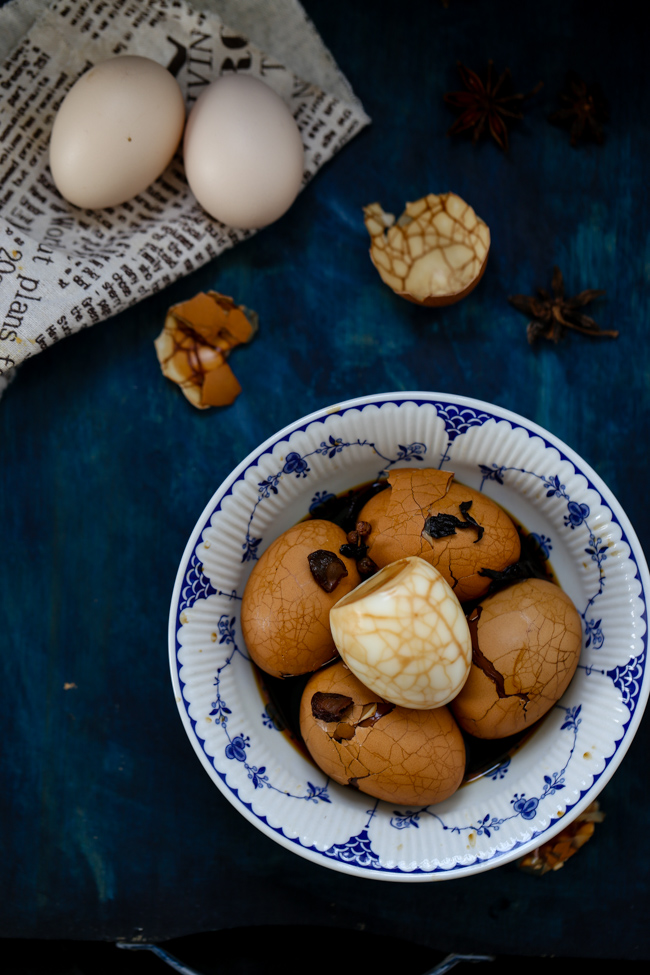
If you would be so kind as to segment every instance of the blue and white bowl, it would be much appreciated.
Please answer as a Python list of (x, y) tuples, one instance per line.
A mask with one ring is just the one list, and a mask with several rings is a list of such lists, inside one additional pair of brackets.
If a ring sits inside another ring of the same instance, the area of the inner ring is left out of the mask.
[[(224, 480), (200, 517), (182, 558), (170, 607), (169, 644), (172, 681), (182, 721), (200, 761), (227, 799), (268, 837), (313, 862), (357, 876), (398, 881), (440, 880), (476, 874), (516, 859), (551, 839), (594, 800), (621, 762), (636, 731), (648, 697), (647, 616), (650, 578), (641, 548), (626, 515), (597, 474), (568, 447), (536, 425), (502, 408), (451, 394), (408, 392), (369, 396), (337, 404), (296, 421), (259, 446)], [(580, 664), (570, 687), (528, 742), (488, 775), (466, 784), (442, 804), (411, 809), (376, 800), (329, 780), (275, 725), (267, 709), (240, 631), (241, 596), (253, 565), (268, 545), (324, 498), (372, 480), (395, 465), (448, 468), (461, 482), (480, 490), (502, 505), (538, 542), (563, 589), (570, 595), (582, 619), (584, 636)]]

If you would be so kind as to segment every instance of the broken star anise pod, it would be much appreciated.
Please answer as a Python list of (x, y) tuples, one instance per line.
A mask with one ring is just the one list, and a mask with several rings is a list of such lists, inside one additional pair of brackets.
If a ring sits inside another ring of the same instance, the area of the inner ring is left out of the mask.
[(507, 299), (517, 310), (531, 317), (526, 330), (529, 343), (533, 344), (537, 338), (543, 337), (558, 343), (567, 328), (589, 335), (604, 337), (617, 337), (618, 331), (601, 329), (592, 318), (583, 313), (580, 309), (596, 298), (604, 295), (606, 291), (593, 289), (585, 290), (571, 298), (565, 297), (563, 276), (558, 267), (555, 266), (552, 280), (552, 295), (544, 289), (538, 289), (536, 296), (514, 295)]
[(570, 130), (570, 143), (574, 148), (581, 141), (593, 141), (601, 145), (604, 140), (603, 123), (609, 120), (609, 110), (607, 101), (599, 85), (595, 84), (589, 85), (573, 71), (567, 71), (564, 91), (559, 94), (560, 108), (548, 116), (548, 120), (551, 124)]
[(497, 77), (493, 71), (493, 63), (490, 59), (484, 80), (475, 72), (458, 62), (459, 73), (466, 90), (449, 92), (444, 95), (445, 102), (454, 108), (460, 110), (460, 115), (448, 131), (448, 136), (471, 130), (474, 144), (485, 134), (490, 134), (502, 150), (507, 151), (509, 147), (508, 127), (512, 122), (523, 119), (522, 103), (538, 91), (542, 86), (541, 82), (529, 93), (512, 93), (511, 70), (507, 69)]

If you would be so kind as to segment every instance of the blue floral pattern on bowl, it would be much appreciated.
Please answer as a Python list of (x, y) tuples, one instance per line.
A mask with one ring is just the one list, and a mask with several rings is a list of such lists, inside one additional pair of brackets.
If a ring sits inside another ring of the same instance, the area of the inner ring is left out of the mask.
[[(269, 836), (308, 858), (356, 874), (393, 879), (439, 879), (473, 873), (521, 855), (555, 833), (595, 797), (624, 755), (649, 694), (646, 668), (647, 566), (622, 512), (595, 475), (563, 445), (522, 418), (495, 407), (462, 398), (420, 393), (368, 397), (301, 420), (253, 453), (214, 495), (210, 514), (196, 528), (179, 569), (170, 618), (170, 657), (180, 712), (193, 745), (225, 796)], [(251, 567), (271, 540), (319, 503), (346, 488), (385, 475), (393, 467), (411, 464), (453, 469), (458, 479), (489, 493), (526, 526), (544, 558), (550, 558), (583, 619), (584, 639), (579, 674), (530, 744), (479, 781), (465, 784), (454, 797), (437, 806), (406, 810), (375, 801), (369, 810), (367, 796), (334, 784), (285, 741), (261, 701), (239, 628), (238, 605)], [(208, 640), (215, 659), (210, 686), (193, 672)], [(319, 810), (344, 807), (345, 835), (329, 836), (329, 820)], [(622, 706), (627, 710), (623, 723), (602, 722), (594, 707), (608, 712)], [(602, 597), (619, 588), (629, 605), (624, 611)], [(220, 531), (227, 523), (229, 539), (225, 553)], [(243, 706), (253, 698), (258, 702), (254, 709)], [(621, 624), (630, 632), (621, 642)], [(610, 580), (608, 561), (615, 563)]]

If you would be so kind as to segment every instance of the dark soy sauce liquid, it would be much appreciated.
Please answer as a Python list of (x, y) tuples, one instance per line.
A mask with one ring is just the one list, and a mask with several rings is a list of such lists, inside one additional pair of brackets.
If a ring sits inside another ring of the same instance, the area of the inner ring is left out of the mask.
[[(302, 694), (311, 674), (284, 678), (273, 677), (254, 666), (257, 680), (267, 713), (278, 730), (282, 731), (307, 760), (314, 764), (300, 733), (299, 714)], [(478, 739), (462, 731), (466, 749), (465, 783), (492, 774), (518, 751), (531, 737), (544, 721), (543, 717), (530, 728), (515, 735), (499, 739)], [(370, 498), (388, 487), (387, 481), (379, 481), (364, 484), (327, 500), (311, 510), (304, 520), (320, 518), (334, 522), (347, 533), (355, 527), (360, 511)], [(509, 514), (516, 527), (521, 539), (521, 563), (525, 563), (527, 575), (542, 578), (557, 584), (557, 580), (548, 562), (543, 556), (536, 540)], [(480, 600), (462, 605), (468, 617)], [(503, 585), (494, 582), (494, 591)]]

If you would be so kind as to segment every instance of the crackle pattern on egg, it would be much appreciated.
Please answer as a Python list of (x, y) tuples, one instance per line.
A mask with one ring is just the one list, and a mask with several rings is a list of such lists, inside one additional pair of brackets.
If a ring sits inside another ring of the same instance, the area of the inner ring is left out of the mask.
[[(360, 518), (370, 523), (372, 529), (368, 543), (369, 555), (380, 568), (400, 558), (417, 555), (436, 567), (449, 583), (461, 603), (480, 598), (488, 591), (490, 579), (480, 574), (483, 569), (501, 571), (520, 558), (521, 545), (517, 529), (505, 511), (480, 492), (455, 482), (453, 473), (434, 469), (395, 469), (388, 475), (389, 488), (375, 495), (362, 509)], [(460, 506), (471, 501), (468, 512), (483, 530), (482, 537), (471, 527), (457, 528), (455, 533), (431, 540), (423, 535), (426, 518), (437, 515), (454, 516), (462, 523), (464, 519)]]
[(336, 646), (342, 658), (359, 679), (376, 693), (397, 705), (419, 709), (435, 708), (446, 704), (459, 692), (468, 676), (471, 660), (471, 640), (468, 626), (462, 607), (443, 576), (433, 566), (419, 558), (400, 559), (383, 569), (337, 603), (330, 613), (330, 624)]
[[(300, 723), (301, 734), (312, 757), (325, 774), (342, 785), (351, 785), (376, 798), (402, 805), (430, 805), (448, 798), (460, 785), (464, 775), (466, 755), (462, 734), (447, 707), (424, 711), (405, 708), (387, 703), (357, 679), (341, 660), (312, 675), (301, 698)], [(329, 702), (339, 714), (326, 715)]]
[(403, 215), (395, 222), (393, 214), (386, 214), (377, 202), (364, 207), (364, 223), (371, 237), (371, 258), (383, 281), (396, 293), (416, 303), (431, 306), (450, 304), (466, 296), (476, 285), (484, 273), (490, 246), (490, 230), (469, 205), (454, 193), (429, 194), (414, 202), (407, 203)]
[(337, 553), (346, 540), (345, 532), (335, 524), (324, 520), (312, 519), (295, 525), (274, 541), (256, 563), (244, 591), (241, 610), (242, 631), (250, 656), (261, 669), (276, 677), (300, 675), (317, 669), (337, 655), (329, 624), (329, 613), (332, 606), (360, 582), (360, 577), (354, 560), (339, 555), (349, 574), (341, 579), (335, 589), (328, 593), (316, 582), (309, 566), (308, 556), (319, 549)]
[(555, 584), (542, 579), (530, 579), (515, 584), (485, 599), (469, 617), (473, 648), (473, 661), (467, 682), (451, 706), (456, 719), (464, 730), (474, 736), (487, 739), (507, 737), (529, 728), (557, 702), (569, 685), (578, 664), (582, 640), (581, 619), (569, 596)]

